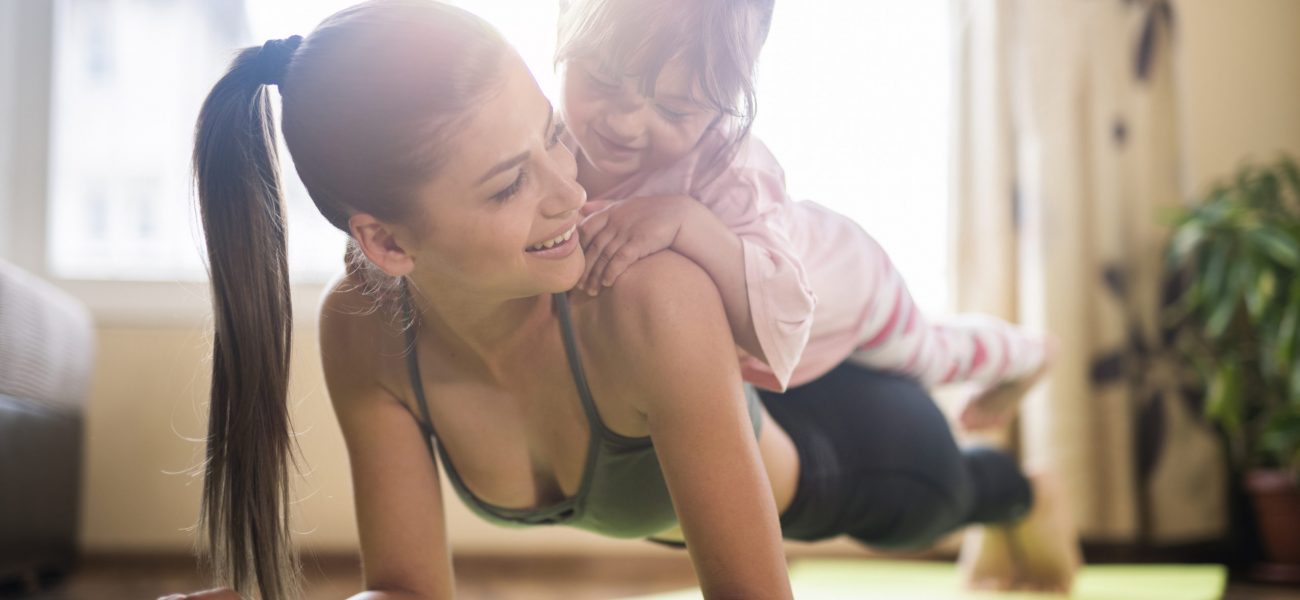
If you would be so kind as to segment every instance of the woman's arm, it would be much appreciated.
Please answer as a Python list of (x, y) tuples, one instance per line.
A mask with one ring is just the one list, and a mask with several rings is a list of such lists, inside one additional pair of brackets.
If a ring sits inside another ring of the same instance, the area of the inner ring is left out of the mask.
[(661, 252), (636, 263), (599, 301), (600, 339), (596, 341), (598, 366), (620, 374), (635, 408), (644, 413), (701, 586), (707, 598), (790, 598), (791, 594), (775, 500), (761, 460), (743, 392), (731, 334), (719, 294), (711, 280), (697, 265), (674, 252)]
[(361, 314), (371, 299), (335, 289), (322, 304), (320, 317), (321, 353), (328, 391), (346, 443), (352, 475), (360, 541), (365, 592), (355, 597), (369, 599), (390, 598), (446, 599), (454, 596), (454, 584), (437, 466), (426, 446), (422, 431), (398, 398), (379, 383), (377, 362), (385, 353), (381, 351), (383, 319), (379, 312)]

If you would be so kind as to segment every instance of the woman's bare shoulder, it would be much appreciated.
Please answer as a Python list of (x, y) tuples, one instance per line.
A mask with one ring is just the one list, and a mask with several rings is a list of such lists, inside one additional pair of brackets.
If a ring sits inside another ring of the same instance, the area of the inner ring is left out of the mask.
[[(662, 330), (673, 330), (699, 322), (714, 320), (720, 315), (725, 327), (725, 315), (716, 286), (704, 270), (691, 260), (675, 252), (669, 250), (653, 254), (634, 263), (618, 279), (612, 287), (604, 289), (596, 298), (575, 293), (579, 298), (577, 305), (582, 305), (587, 318), (600, 331), (612, 331), (627, 335), (641, 333), (650, 334)], [(619, 343), (630, 341), (619, 338)], [(603, 334), (602, 339), (611, 337)]]
[(349, 390), (372, 390), (391, 386), (395, 374), (400, 371), (404, 347), (400, 320), (394, 314), (390, 303), (381, 302), (355, 274), (339, 274), (327, 285), (318, 307), (319, 340), (322, 365), (332, 396), (350, 395)]
[(735, 363), (734, 343), (720, 295), (710, 277), (694, 262), (674, 252), (664, 250), (633, 264), (614, 284), (595, 297), (582, 297), (575, 301), (575, 322), (579, 322), (579, 336), (584, 346), (592, 349), (593, 369), (604, 375), (615, 374), (624, 387), (644, 388), (666, 372), (681, 370), (681, 361), (714, 362), (720, 371)]

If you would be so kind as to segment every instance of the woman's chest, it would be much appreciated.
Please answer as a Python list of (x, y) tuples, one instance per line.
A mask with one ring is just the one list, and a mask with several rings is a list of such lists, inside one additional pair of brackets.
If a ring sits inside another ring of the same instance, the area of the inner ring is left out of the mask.
[[(590, 453), (598, 450), (590, 443), (612, 419), (622, 431), (638, 429), (639, 415), (616, 402), (597, 402), (594, 394), (584, 399), (566, 364), (548, 366), (543, 359), (538, 362), (543, 368), (525, 374), (503, 386), (472, 381), (435, 378), (424, 385), (429, 418), (443, 452), (443, 468), (480, 501), (499, 507), (522, 509), (548, 506), (576, 495), (584, 484)], [(422, 414), (416, 406), (414, 414)]]

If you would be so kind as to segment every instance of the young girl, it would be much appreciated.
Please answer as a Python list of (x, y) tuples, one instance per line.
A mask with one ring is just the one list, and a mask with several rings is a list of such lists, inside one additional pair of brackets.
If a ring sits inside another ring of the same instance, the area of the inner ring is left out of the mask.
[(756, 58), (769, 30), (773, 0), (576, 0), (562, 9), (557, 62), (564, 70), (563, 116), (570, 133), (565, 139), (578, 158), (579, 180), (590, 194), (580, 235), (589, 260), (580, 287), (592, 294), (612, 284), (631, 263), (668, 247), (692, 259), (709, 273), (722, 292), (734, 336), (742, 350), (742, 366), (746, 381), (778, 391), (813, 380), (848, 358), (859, 365), (902, 372), (929, 386), (966, 381), (987, 386), (963, 411), (962, 422), (972, 429), (1004, 422), (1019, 397), (1046, 367), (1046, 340), (997, 319), (969, 314), (932, 323), (922, 316), (884, 249), (850, 219), (809, 201), (793, 202), (786, 192), (782, 169), (763, 143), (748, 133), (757, 108), (753, 79)]

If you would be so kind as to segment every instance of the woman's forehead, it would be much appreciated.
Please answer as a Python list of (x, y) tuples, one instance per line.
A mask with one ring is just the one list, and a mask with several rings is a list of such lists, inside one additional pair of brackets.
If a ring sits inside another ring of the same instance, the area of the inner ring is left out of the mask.
[(534, 142), (547, 134), (544, 130), (551, 117), (551, 105), (522, 61), (516, 57), (508, 61), (502, 70), (502, 79), (497, 91), (486, 97), (447, 141), (449, 153), (441, 183), (459, 187), (478, 187), (485, 175), (500, 163), (528, 152), (535, 147)]

